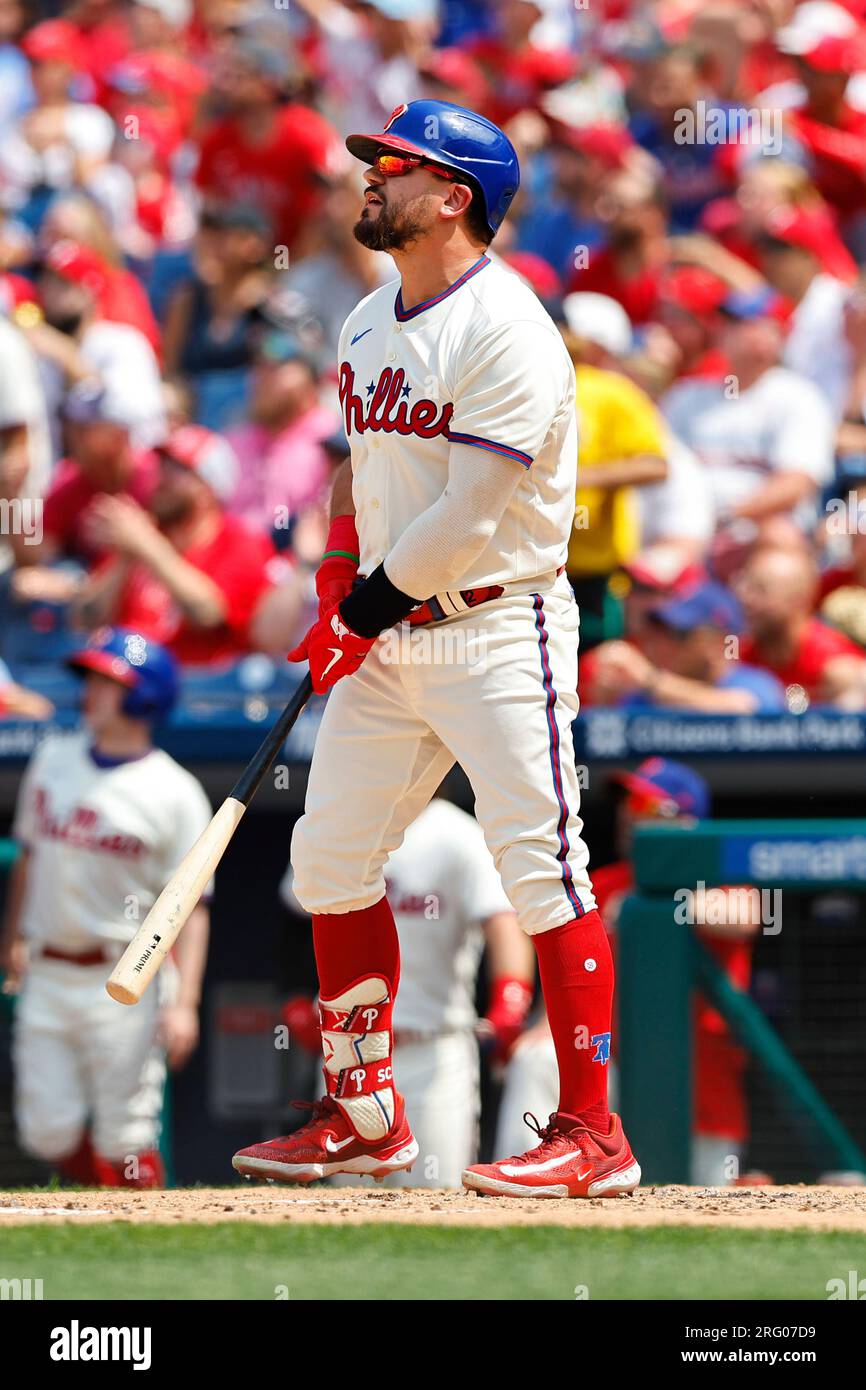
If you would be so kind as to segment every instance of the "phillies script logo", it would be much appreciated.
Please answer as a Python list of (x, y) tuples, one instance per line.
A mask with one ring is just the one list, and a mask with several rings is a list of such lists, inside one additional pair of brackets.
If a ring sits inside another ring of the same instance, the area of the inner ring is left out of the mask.
[(449, 403), (439, 409), (437, 403), (427, 398), (420, 398), (410, 404), (409, 398), (413, 388), (407, 383), (403, 368), (383, 368), (377, 381), (371, 381), (365, 389), (365, 399), (355, 390), (355, 372), (347, 361), (340, 366), (339, 396), (344, 417), (347, 436), (353, 433), (362, 434), (368, 430), (391, 432), (428, 438), (447, 434), (453, 411), (453, 404)]

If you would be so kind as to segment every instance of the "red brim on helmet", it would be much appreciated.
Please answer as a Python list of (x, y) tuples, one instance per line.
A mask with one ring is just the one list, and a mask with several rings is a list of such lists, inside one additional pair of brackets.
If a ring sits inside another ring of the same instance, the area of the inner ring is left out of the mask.
[(69, 668), (80, 673), (91, 671), (107, 677), (130, 689), (136, 686), (136, 675), (132, 667), (121, 658), (107, 651), (91, 650), (84, 650), (73, 654), (65, 661)]

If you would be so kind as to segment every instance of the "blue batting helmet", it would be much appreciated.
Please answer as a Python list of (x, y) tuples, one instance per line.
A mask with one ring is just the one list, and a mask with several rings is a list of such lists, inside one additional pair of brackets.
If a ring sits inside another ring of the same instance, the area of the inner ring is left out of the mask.
[(483, 116), (450, 103), (434, 100), (417, 100), (396, 108), (380, 134), (354, 134), (347, 137), (346, 146), (353, 155), (371, 165), (381, 148), (419, 155), (443, 166), (460, 171), (470, 185), (478, 188), (483, 196), (488, 225), (494, 234), (503, 220), (518, 189), (520, 180), (519, 162), (514, 147), (502, 131)]
[(123, 712), (134, 718), (157, 720), (167, 716), (176, 702), (178, 691), (178, 669), (174, 658), (164, 646), (131, 629), (106, 627), (94, 632), (85, 647), (67, 657), (67, 665), (77, 673), (96, 672), (116, 681), (127, 688), (128, 692), (123, 704)]

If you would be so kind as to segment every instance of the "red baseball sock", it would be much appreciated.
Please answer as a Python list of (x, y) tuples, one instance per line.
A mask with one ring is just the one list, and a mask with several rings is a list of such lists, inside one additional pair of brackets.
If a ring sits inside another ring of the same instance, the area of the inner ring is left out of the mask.
[(610, 947), (599, 912), (594, 910), (563, 925), (532, 937), (538, 960), (542, 989), (558, 1062), (560, 1082), (559, 1111), (597, 1133), (608, 1133), (610, 1119), (607, 1101), (607, 1065), (610, 1055), (613, 984), (613, 965)]
[(339, 914), (314, 914), (312, 919), (314, 945), (321, 995), (325, 999), (334, 999), (357, 979), (368, 976), (380, 976), (388, 982), (392, 1000), (396, 994), (400, 972), (399, 942), (393, 915), (388, 899), (384, 897), (371, 907)]

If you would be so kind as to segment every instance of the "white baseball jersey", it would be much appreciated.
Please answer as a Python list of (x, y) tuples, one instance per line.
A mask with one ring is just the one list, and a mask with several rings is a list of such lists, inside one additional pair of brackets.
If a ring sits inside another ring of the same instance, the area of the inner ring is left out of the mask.
[(32, 859), (22, 917), (22, 929), (28, 941), (82, 954), (100, 941), (129, 942), (172, 873), (211, 819), (211, 807), (199, 782), (162, 750), (153, 749), (142, 757), (110, 766), (100, 766), (91, 750), (90, 736), (84, 732), (70, 736), (49, 736), (35, 752), (22, 779), (13, 829), (14, 837), (31, 851)]
[(399, 286), (385, 285), (360, 302), (344, 325), (339, 347), (339, 393), (351, 455), (362, 573), (371, 574), (411, 523), (438, 500), (446, 486), (451, 441), (472, 445), (512, 459), (525, 473), (491, 541), (467, 571), (461, 588), (525, 580), (554, 572), (564, 563), (574, 512), (577, 458), (574, 370), (561, 336), (532, 290), (511, 271), (484, 255), (445, 292), (406, 311)]

